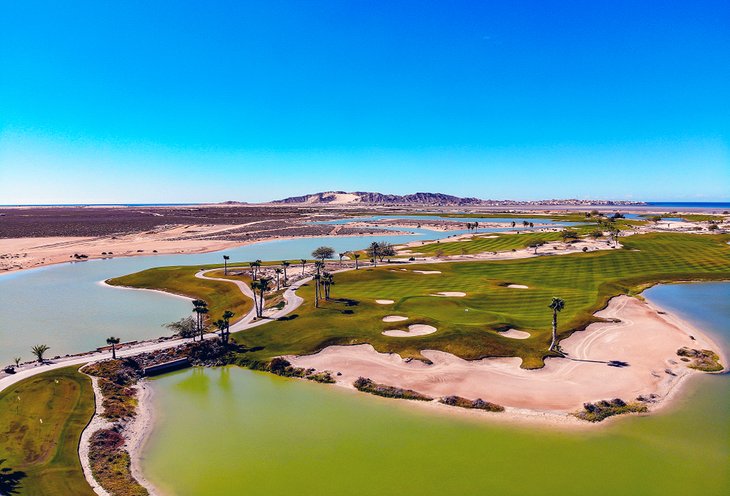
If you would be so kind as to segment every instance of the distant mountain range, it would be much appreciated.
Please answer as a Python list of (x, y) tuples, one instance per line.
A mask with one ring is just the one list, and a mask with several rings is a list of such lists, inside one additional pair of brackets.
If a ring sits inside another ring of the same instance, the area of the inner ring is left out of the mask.
[(372, 192), (355, 192), (331, 191), (316, 193), (273, 201), (270, 203), (277, 204), (303, 204), (346, 205), (363, 204), (374, 205), (422, 205), (445, 206), (509, 206), (532, 205), (584, 205), (588, 206), (633, 205), (646, 205), (644, 202), (597, 200), (560, 199), (532, 201), (496, 200), (486, 200), (470, 197), (465, 198), (441, 193), (432, 193), (422, 192), (406, 195), (397, 195)]

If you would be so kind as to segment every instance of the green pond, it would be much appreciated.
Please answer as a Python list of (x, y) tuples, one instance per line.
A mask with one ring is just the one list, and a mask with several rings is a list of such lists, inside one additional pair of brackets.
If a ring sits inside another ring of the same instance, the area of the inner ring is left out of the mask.
[[(725, 495), (730, 484), (730, 382), (728, 375), (698, 376), (687, 383), (680, 398), (668, 409), (650, 416), (619, 419), (609, 425), (578, 431), (498, 424), (485, 419), (436, 413), (401, 400), (390, 400), (300, 380), (287, 379), (234, 367), (210, 369), (197, 368), (166, 375), (153, 381), (155, 409), (159, 419), (145, 451), (144, 468), (147, 477), (167, 494), (186, 495), (266, 494), (270, 495), (384, 495), (409, 493), (423, 495), (466, 494), (528, 495), (532, 494), (591, 495)], [(715, 286), (715, 330), (727, 332), (729, 284)], [(668, 286), (654, 293), (684, 291), (686, 286)], [(676, 297), (677, 306), (689, 298)], [(727, 345), (726, 333), (719, 340)]]

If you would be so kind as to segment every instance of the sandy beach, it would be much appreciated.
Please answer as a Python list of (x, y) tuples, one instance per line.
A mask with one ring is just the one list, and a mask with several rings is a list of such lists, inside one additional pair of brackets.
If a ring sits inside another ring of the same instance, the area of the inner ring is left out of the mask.
[[(480, 398), (514, 409), (530, 411), (534, 414), (562, 414), (578, 411), (583, 403), (618, 397), (628, 401), (640, 396), (656, 395), (656, 404), (666, 399), (681, 380), (695, 372), (678, 359), (675, 351), (684, 346), (720, 351), (719, 347), (698, 329), (635, 298), (620, 296), (612, 299), (606, 309), (598, 312), (597, 316), (618, 321), (593, 324), (560, 342), (567, 358), (547, 359), (545, 367), (537, 370), (522, 370), (520, 358), (490, 358), (474, 361), (466, 361), (448, 353), (426, 349), (421, 353), (434, 363), (428, 364), (418, 360), (406, 361), (396, 354), (378, 353), (371, 345), (331, 346), (314, 355), (285, 357), (294, 365), (342, 373), (336, 378), (339, 386), (351, 388), (354, 380), (361, 376), (370, 378), (376, 382), (415, 390), (435, 397), (457, 395), (472, 399)], [(625, 366), (609, 366), (610, 361), (622, 362)]]

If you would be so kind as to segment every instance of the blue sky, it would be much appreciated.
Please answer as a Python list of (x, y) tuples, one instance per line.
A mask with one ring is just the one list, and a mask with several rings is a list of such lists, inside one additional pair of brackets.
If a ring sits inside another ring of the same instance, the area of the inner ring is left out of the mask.
[(727, 2), (579, 1), (430, 2), (358, 1), (161, 2), (101, 1), (65, 3), (24, 0), (0, 5), (0, 204), (123, 202), (260, 201), (324, 190), (359, 190), (398, 193), (433, 191), (485, 198), (539, 199), (564, 197), (696, 201), (730, 200), (730, 6)]

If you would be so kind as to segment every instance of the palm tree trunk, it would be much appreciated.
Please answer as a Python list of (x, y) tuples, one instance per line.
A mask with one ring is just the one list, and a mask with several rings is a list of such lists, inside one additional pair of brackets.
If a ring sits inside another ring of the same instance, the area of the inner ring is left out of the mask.
[(552, 340), (550, 346), (549, 351), (553, 351), (553, 349), (556, 343), (557, 335), (557, 311), (553, 310), (552, 329)]
[(113, 342), (112, 345), (112, 349), (113, 359), (116, 360), (115, 348), (115, 344)]
[(263, 315), (264, 307), (264, 292), (262, 289), (260, 292), (260, 317), (264, 316)]
[(284, 267), (283, 270), (284, 277), (284, 281), (283, 281), (285, 288), (287, 284), (287, 276), (286, 267)]

